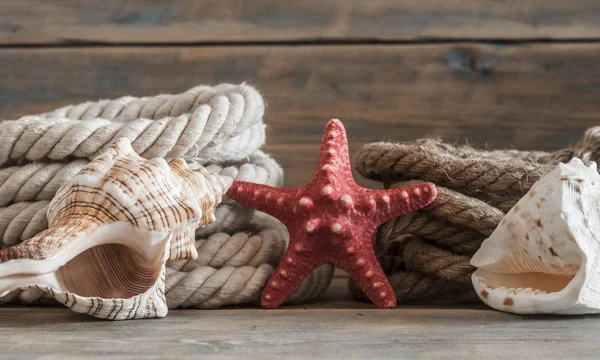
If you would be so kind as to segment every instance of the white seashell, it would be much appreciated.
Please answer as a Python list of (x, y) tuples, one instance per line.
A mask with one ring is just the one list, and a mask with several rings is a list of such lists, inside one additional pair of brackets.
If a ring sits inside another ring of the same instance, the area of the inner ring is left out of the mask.
[(534, 184), (528, 193), (510, 210), (490, 237), (483, 242), (481, 247), (471, 260), (471, 264), (479, 269), (472, 276), (473, 285), (480, 298), (488, 305), (499, 310), (522, 314), (554, 313), (559, 314), (583, 314), (600, 312), (600, 202), (600, 177), (594, 162), (587, 168), (579, 158), (573, 158), (568, 164), (562, 164)]
[(35, 288), (51, 293), (54, 298), (73, 310), (96, 317), (116, 320), (165, 316), (167, 312), (165, 293), (165, 264), (167, 260), (194, 259), (198, 256), (194, 237), (196, 228), (214, 221), (214, 209), (232, 182), (231, 178), (209, 173), (202, 167), (190, 168), (181, 158), (167, 164), (162, 158), (147, 160), (135, 154), (128, 140), (123, 138), (83, 168), (81, 172), (59, 190), (49, 205), (48, 213), (49, 229), (20, 245), (0, 251), (0, 296), (22, 289)]

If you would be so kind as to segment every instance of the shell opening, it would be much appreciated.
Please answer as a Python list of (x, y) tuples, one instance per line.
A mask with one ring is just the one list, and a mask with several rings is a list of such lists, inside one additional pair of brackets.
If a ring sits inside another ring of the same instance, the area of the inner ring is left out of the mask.
[(488, 293), (497, 289), (506, 290), (506, 294), (518, 295), (522, 291), (526, 290), (537, 295), (559, 292), (566, 288), (569, 283), (573, 280), (573, 276), (550, 274), (536, 272), (522, 273), (497, 273), (479, 269), (476, 273), (479, 283), (483, 285)]
[(160, 259), (157, 263), (155, 259), (148, 259), (131, 248), (120, 244), (107, 244), (97, 246), (87, 250), (77, 256), (58, 269), (56, 273), (57, 281), (62, 290), (85, 297), (116, 298), (129, 298), (145, 292), (156, 282), (161, 270)]
[(60, 253), (40, 260), (30, 259), (17, 259), (0, 264), (0, 296), (11, 291), (35, 286), (50, 291), (71, 293), (83, 297), (113, 298), (127, 299), (146, 292), (158, 281), (167, 254), (170, 237), (170, 233), (140, 230), (128, 223), (118, 222), (99, 226), (73, 235), (86, 241), (71, 241), (72, 246)]
[(482, 300), (493, 307), (503, 309), (507, 311), (527, 314), (551, 312), (571, 305), (577, 301), (579, 291), (583, 280), (582, 269), (585, 263), (585, 256), (580, 250), (578, 256), (579, 261), (575, 261), (570, 264), (559, 267), (553, 264), (546, 264), (540, 259), (535, 259), (525, 256), (510, 256), (505, 254), (494, 262), (480, 266), (473, 276), (473, 283), (475, 289)]

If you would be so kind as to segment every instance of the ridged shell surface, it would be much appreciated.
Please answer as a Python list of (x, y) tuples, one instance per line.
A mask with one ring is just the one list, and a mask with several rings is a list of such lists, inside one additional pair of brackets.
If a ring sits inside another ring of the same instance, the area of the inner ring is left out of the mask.
[(59, 301), (76, 311), (102, 318), (117, 319), (156, 317), (165, 316), (167, 309), (164, 294), (165, 261), (197, 258), (194, 235), (197, 228), (214, 221), (214, 210), (233, 181), (229, 178), (209, 173), (199, 165), (191, 167), (179, 158), (168, 163), (161, 158), (146, 160), (135, 153), (127, 139), (119, 139), (114, 145), (93, 160), (77, 175), (57, 192), (49, 206), (48, 214), (49, 228), (32, 239), (0, 252), (0, 296), (17, 289), (36, 287), (49, 292)]

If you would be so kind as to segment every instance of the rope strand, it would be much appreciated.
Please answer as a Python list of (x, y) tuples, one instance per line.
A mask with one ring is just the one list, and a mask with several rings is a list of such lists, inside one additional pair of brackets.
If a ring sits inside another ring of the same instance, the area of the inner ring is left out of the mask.
[[(259, 150), (265, 141), (264, 104), (261, 95), (251, 86), (223, 84), (214, 87), (198, 86), (180, 94), (163, 94), (151, 97), (125, 97), (66, 106), (50, 112), (0, 124), (0, 217), (1, 247), (11, 246), (32, 237), (48, 227), (46, 216), (49, 202), (60, 187), (66, 183), (92, 159), (120, 137), (128, 137), (134, 150), (144, 157), (183, 158), (206, 166), (209, 172), (227, 175), (235, 179), (281, 187), (283, 180), (283, 171), (275, 161)], [(256, 304), (265, 283), (281, 258), (288, 243), (287, 231), (281, 222), (239, 204), (226, 197), (216, 210), (216, 221), (196, 231), (199, 256), (197, 260), (167, 263), (166, 296), (169, 307), (211, 308), (242, 303)], [(323, 266), (302, 281), (286, 302), (304, 302), (322, 293), (329, 284), (333, 274), (333, 266)], [(9, 294), (0, 300), (21, 303), (56, 303), (38, 289), (28, 289)]]
[[(469, 263), (470, 258), (479, 248), (482, 241), (493, 232), (504, 216), (541, 176), (554, 168), (558, 162), (567, 162), (574, 156), (581, 158), (587, 164), (600, 158), (600, 126), (586, 130), (582, 139), (574, 145), (552, 153), (533, 151), (504, 150), (482, 151), (466, 146), (457, 147), (430, 139), (423, 139), (404, 144), (376, 143), (365, 146), (357, 156), (356, 167), (363, 176), (383, 182), (386, 187), (400, 187), (427, 180), (437, 184), (438, 196), (433, 203), (417, 212), (389, 221), (380, 227), (373, 239), (375, 252), (391, 282), (400, 303), (418, 301), (441, 302), (452, 302), (472, 301), (477, 298), (472, 288), (470, 277), (474, 269)], [(350, 288), (354, 295), (362, 299), (363, 295), (351, 281)]]
[[(506, 193), (506, 195), (522, 197), (541, 175), (551, 170), (552, 166), (515, 159), (502, 162), (495, 159), (481, 158), (462, 158), (446, 153), (448, 146), (444, 146), (442, 151), (438, 150), (440, 144), (438, 140), (425, 139), (406, 144), (378, 143), (365, 145), (356, 158), (357, 169), (361, 175), (374, 180), (390, 180), (401, 181), (409, 179), (426, 179), (442, 186), (464, 192), (470, 196), (480, 192)], [(458, 148), (458, 154), (464, 153)]]

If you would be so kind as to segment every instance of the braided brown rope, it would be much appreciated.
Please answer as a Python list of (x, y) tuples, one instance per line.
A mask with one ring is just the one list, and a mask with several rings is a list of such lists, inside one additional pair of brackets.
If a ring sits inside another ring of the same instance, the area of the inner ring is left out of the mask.
[[(399, 304), (403, 304), (420, 303), (422, 299), (428, 299), (429, 303), (444, 304), (460, 302), (473, 302), (479, 299), (472, 289), (472, 285), (445, 281), (442, 279), (425, 275), (418, 272), (401, 271), (387, 276), (394, 290)], [(352, 279), (349, 284), (349, 291), (359, 300), (369, 302), (368, 298)]]
[(473, 254), (479, 247), (481, 243), (472, 240), (480, 237), (483, 242), (483, 236), (479, 233), (469, 228), (453, 224), (446, 220), (436, 217), (425, 211), (418, 211), (395, 219), (384, 224), (379, 228), (378, 235), (374, 239), (391, 239), (390, 242), (396, 241), (404, 234), (412, 234), (427, 239), (435, 240), (440, 247), (452, 249), (457, 252), (463, 254)]
[[(390, 221), (379, 228), (373, 239), (375, 251), (390, 281), (400, 303), (420, 302), (449, 303), (474, 301), (478, 298), (472, 289), (470, 278), (474, 269), (469, 262), (483, 240), (491, 234), (506, 213), (530, 188), (541, 176), (550, 171), (560, 162), (566, 162), (575, 156), (580, 158), (587, 164), (600, 158), (600, 127), (587, 129), (582, 140), (570, 147), (552, 153), (535, 151), (500, 150), (483, 151), (467, 146), (456, 147), (434, 139), (423, 139), (403, 144), (387, 143), (376, 143), (367, 145), (359, 152), (355, 164), (360, 174), (371, 179), (382, 181), (387, 188), (402, 187), (416, 182), (427, 181), (434, 182), (438, 187), (438, 197), (433, 203), (421, 210)], [(365, 297), (354, 283), (350, 281), (350, 290), (359, 300)]]
[(455, 148), (438, 140), (425, 139), (406, 144), (376, 143), (367, 145), (359, 152), (356, 162), (358, 170), (363, 176), (376, 180), (388, 180), (399, 181), (411, 179), (426, 179), (439, 185), (460, 191), (467, 195), (477, 197), (477, 193), (497, 193), (508, 197), (517, 196), (521, 197), (541, 175), (551, 170), (552, 165), (538, 163), (518, 158), (509, 159), (505, 156), (492, 158), (489, 154), (485, 157), (478, 157), (473, 149)]

